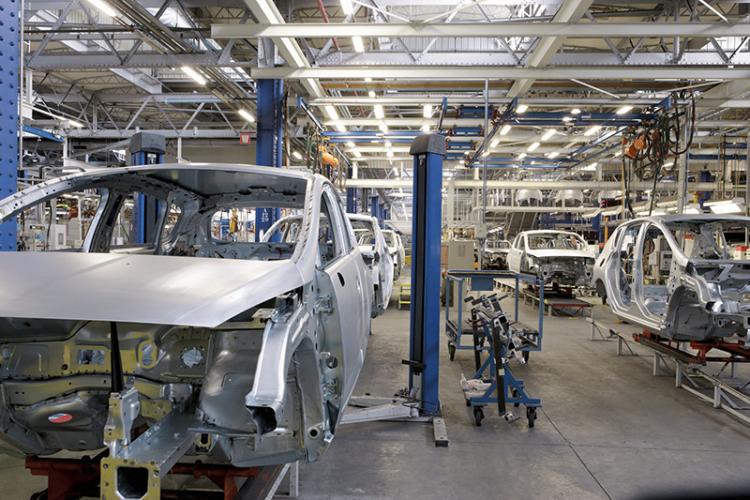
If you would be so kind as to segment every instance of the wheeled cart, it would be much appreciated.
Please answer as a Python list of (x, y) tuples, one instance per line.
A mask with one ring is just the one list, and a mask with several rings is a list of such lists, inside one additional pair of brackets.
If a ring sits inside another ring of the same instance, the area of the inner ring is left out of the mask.
[[(497, 404), (499, 415), (510, 423), (520, 418), (506, 408), (509, 403), (515, 407), (524, 406), (529, 427), (534, 427), (537, 414), (537, 408), (541, 407), (541, 400), (529, 396), (526, 391), (524, 381), (514, 376), (509, 364), (514, 359), (522, 364), (527, 363), (529, 350), (538, 345), (539, 339), (538, 332), (515, 327), (507, 318), (500, 305), (501, 298), (495, 294), (474, 299), (467, 299), (472, 305), (473, 342), (476, 371), (470, 381), (462, 380), (462, 386), (467, 406), (472, 407), (475, 424), (480, 426), (484, 418), (484, 406)], [(484, 353), (486, 358), (481, 360)]]

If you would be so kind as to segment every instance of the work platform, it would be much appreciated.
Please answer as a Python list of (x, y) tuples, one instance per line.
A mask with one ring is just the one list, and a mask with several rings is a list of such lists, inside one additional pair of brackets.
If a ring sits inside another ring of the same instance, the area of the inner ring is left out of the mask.
[[(550, 316), (556, 315), (561, 316), (584, 316), (586, 311), (591, 308), (594, 304), (585, 300), (564, 294), (548, 289), (541, 292), (539, 287), (530, 288), (527, 282), (521, 282), (518, 294), (522, 299), (524, 304), (533, 305), (543, 305), (544, 313)], [(497, 280), (497, 286), (500, 290), (515, 294), (517, 284), (516, 280), (506, 278)]]

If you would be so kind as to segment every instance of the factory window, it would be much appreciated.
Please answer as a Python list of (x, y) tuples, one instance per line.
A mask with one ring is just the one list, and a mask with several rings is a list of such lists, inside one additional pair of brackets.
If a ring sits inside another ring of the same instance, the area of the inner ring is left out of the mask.
[(22, 251), (79, 251), (82, 247), (94, 219), (101, 205), (101, 199), (106, 190), (86, 190), (61, 194), (56, 197), (35, 205), (31, 205), (17, 215), (17, 250)]

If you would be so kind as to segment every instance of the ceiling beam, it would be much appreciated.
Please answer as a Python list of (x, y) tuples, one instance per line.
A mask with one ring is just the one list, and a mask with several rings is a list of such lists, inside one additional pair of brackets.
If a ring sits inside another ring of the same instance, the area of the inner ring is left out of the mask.
[(572, 79), (603, 80), (638, 80), (651, 81), (655, 79), (674, 80), (737, 80), (750, 78), (750, 68), (714, 67), (688, 67), (684, 66), (656, 67), (603, 67), (581, 66), (546, 68), (537, 68), (457, 66), (400, 66), (384, 65), (377, 67), (335, 66), (296, 69), (287, 67), (253, 69), (250, 74), (254, 79), (267, 78), (298, 79), (342, 79), (383, 78), (417, 80), (453, 80), (462, 81), (494, 79), (568, 80)]
[(536, 23), (505, 22), (501, 23), (451, 23), (447, 24), (393, 23), (366, 24), (362, 23), (287, 23), (282, 25), (274, 24), (215, 24), (211, 26), (211, 37), (218, 39), (240, 39), (268, 37), (272, 38), (289, 37), (299, 38), (362, 37), (423, 37), (430, 38), (453, 37), (564, 37), (568, 38), (673, 37), (701, 37), (750, 36), (750, 23), (729, 24), (725, 23), (601, 23), (571, 24), (567, 22)]
[[(565, 37), (561, 36), (541, 38), (538, 44), (526, 62), (526, 66), (532, 68), (537, 68), (547, 65), (552, 58), (564, 44)], [(564, 0), (554, 17), (552, 22), (561, 23), (575, 23), (582, 18), (593, 2), (593, 0)], [(522, 78), (514, 83), (508, 93), (508, 97), (518, 97), (523, 95), (530, 90), (534, 82), (534, 78)]]
[[(548, 181), (486, 180), (486, 187), (490, 189), (533, 189), (550, 190), (571, 189), (618, 190), (622, 188), (622, 182), (606, 181)], [(345, 188), (412, 189), (413, 180), (409, 179), (348, 179), (345, 183)], [(468, 189), (483, 188), (483, 180), (444, 180), (443, 187), (448, 187), (451, 181), (455, 189)], [(702, 183), (688, 183), (688, 192), (715, 191), (719, 189), (716, 183), (706, 182)], [(641, 191), (653, 189), (653, 182), (643, 181), (632, 182), (631, 189)], [(656, 191), (677, 191), (677, 183), (661, 182), (656, 187)]]

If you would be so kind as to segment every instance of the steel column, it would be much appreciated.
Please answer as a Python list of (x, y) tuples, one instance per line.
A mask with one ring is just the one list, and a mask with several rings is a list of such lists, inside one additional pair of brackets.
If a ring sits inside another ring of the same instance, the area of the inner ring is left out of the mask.
[(412, 247), (410, 333), (409, 386), (411, 394), (416, 392), (421, 412), (427, 414), (436, 414), (440, 412), (439, 391), (440, 290), (440, 270), (442, 187), (442, 175), (443, 159), (446, 153), (444, 136), (436, 134), (417, 136), (409, 152), (414, 156), (413, 171), (413, 184)]
[[(257, 125), (256, 164), (271, 167), (282, 167), (282, 156), (284, 121), (284, 86), (282, 80), (257, 80)], [(262, 236), (280, 216), (280, 208), (256, 208), (256, 227), (255, 234), (257, 242)]]
[[(19, 89), (19, 78), (18, 71), (20, 60), (19, 25), (20, 0), (4, 0), (0, 6), (0, 168), (0, 199), (13, 194), (17, 191), (17, 173), (19, 165), (19, 116), (18, 111)], [(15, 217), (0, 225), (0, 251), (15, 251), (17, 247), (17, 227)]]
[[(139, 193), (134, 201), (133, 214), (133, 220), (135, 235), (134, 244), (144, 244), (154, 241), (156, 228), (158, 223), (160, 209), (158, 200)], [(132, 137), (130, 143), (130, 165), (147, 165), (164, 163), (164, 155), (166, 151), (166, 141), (164, 137), (154, 134), (139, 132)]]

